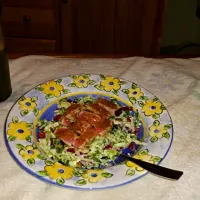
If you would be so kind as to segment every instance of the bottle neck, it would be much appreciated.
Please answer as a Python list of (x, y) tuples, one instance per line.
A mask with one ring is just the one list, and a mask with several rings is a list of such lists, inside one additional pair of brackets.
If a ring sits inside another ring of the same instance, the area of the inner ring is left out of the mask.
[[(0, 51), (4, 49), (5, 47), (3, 35), (1, 25), (0, 23)], [(0, 0), (0, 21), (1, 19), (2, 9), (3, 5), (2, 4), (2, 0)]]
[(0, 19), (2, 14), (2, 10), (3, 4), (2, 6), (2, 1), (0, 0)]
[(0, 25), (0, 51), (2, 51), (5, 47), (4, 39), (2, 31), (1, 24)]

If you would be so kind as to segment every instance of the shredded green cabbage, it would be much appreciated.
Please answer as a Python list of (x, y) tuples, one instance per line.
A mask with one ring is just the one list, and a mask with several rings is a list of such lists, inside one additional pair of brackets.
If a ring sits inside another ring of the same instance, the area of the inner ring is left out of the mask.
[[(140, 127), (140, 122), (137, 111), (133, 116), (130, 115), (130, 111), (124, 111), (121, 115), (117, 117), (113, 116), (110, 119), (114, 124), (112, 131), (105, 136), (96, 136), (84, 149), (76, 150), (76, 154), (66, 151), (71, 146), (64, 144), (61, 140), (57, 139), (54, 133), (55, 129), (59, 128), (60, 124), (58, 122), (43, 120), (38, 121), (38, 125), (46, 134), (45, 138), (39, 140), (37, 144), (39, 149), (41, 149), (46, 157), (62, 163), (75, 168), (80, 161), (87, 168), (93, 167), (97, 167), (100, 165), (107, 165), (109, 161), (114, 161), (121, 152), (121, 150), (127, 147), (131, 142), (135, 142), (136, 144), (143, 145), (144, 143), (137, 140), (136, 135), (128, 133), (127, 128)], [(65, 100), (59, 102), (60, 110), (55, 113), (57, 114), (62, 114), (70, 104), (70, 103)], [(87, 95), (79, 100), (79, 104), (92, 103), (95, 101), (91, 96)], [(127, 123), (127, 117), (131, 118)], [(82, 152), (85, 155), (81, 155)], [(118, 122), (118, 117), (120, 119)]]

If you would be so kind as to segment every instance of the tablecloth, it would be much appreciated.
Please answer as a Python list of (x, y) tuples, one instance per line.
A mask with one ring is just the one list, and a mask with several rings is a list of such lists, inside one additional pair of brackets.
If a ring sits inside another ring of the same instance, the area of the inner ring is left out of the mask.
[[(62, 200), (111, 200), (127, 200), (131, 199), (144, 200), (200, 200), (200, 150), (199, 146), (200, 140), (200, 135), (199, 131), (200, 125), (200, 59), (150, 59), (139, 57), (135, 57), (119, 59), (79, 59), (55, 58), (44, 56), (28, 56), (13, 60), (10, 60), (10, 67), (13, 92), (9, 99), (0, 104), (0, 200), (53, 200), (57, 199)], [(61, 77), (67, 75), (81, 73), (87, 73), (111, 75), (135, 82), (155, 94), (164, 104), (167, 108), (172, 118), (174, 126), (174, 138), (172, 146), (169, 153), (162, 163), (163, 166), (179, 169), (184, 171), (183, 177), (177, 181), (173, 181), (157, 177), (150, 174), (132, 183), (119, 187), (110, 189), (90, 191), (79, 191), (71, 189), (62, 188), (47, 184), (31, 176), (18, 166), (8, 153), (4, 142), (3, 135), (4, 121), (9, 110), (16, 100), (27, 91), (36, 85), (53, 78)]]

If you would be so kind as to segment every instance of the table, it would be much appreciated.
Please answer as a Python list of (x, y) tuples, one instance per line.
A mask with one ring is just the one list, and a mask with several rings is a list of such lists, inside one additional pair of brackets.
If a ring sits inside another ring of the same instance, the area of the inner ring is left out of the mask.
[[(11, 77), (13, 88), (13, 92), (9, 99), (0, 104), (0, 179), (0, 200), (42, 200), (44, 199), (53, 200), (57, 199), (62, 200), (111, 200), (109, 199), (122, 200), (134, 199), (143, 200), (188, 200), (200, 200), (200, 192), (199, 188), (200, 184), (200, 150), (199, 146), (200, 136), (198, 132), (200, 125), (200, 58), (192, 59), (156, 59), (137, 57), (120, 58), (116, 59), (74, 58), (56, 58), (45, 56), (27, 56), (16, 59), (10, 60)], [(150, 174), (132, 183), (117, 188), (111, 189), (92, 191), (79, 191), (62, 188), (46, 184), (24, 172), (14, 161), (8, 153), (4, 143), (3, 134), (4, 121), (9, 110), (15, 101), (25, 92), (40, 83), (50, 79), (71, 74), (82, 73), (82, 72), (117, 76), (135, 82), (149, 90), (157, 96), (167, 107), (171, 115), (174, 125), (174, 140), (170, 152), (162, 163), (165, 166), (185, 171), (183, 177), (178, 181), (173, 181), (159, 178)]]

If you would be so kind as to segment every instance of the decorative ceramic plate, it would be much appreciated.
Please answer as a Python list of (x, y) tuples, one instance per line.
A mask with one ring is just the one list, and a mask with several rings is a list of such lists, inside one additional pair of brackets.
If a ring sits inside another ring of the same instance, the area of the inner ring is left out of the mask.
[(93, 98), (100, 96), (109, 99), (114, 99), (123, 105), (131, 106), (135, 109), (138, 109), (142, 125), (140, 129), (140, 134), (144, 139), (147, 144), (139, 148), (134, 157), (151, 163), (158, 164), (165, 158), (170, 148), (173, 137), (173, 131), (172, 122), (168, 112), (162, 102), (150, 92), (134, 83), (133, 83), (113, 77), (101, 75), (82, 74), (65, 77), (49, 81), (38, 86), (28, 92), (17, 101), (8, 114), (5, 126), (5, 141), (9, 152), (16, 162), (28, 173), (45, 182), (68, 188), (83, 189), (100, 189), (118, 186), (134, 181), (142, 177), (147, 173), (144, 169), (129, 161), (104, 169), (96, 169), (84, 170), (65, 166), (59, 163), (54, 163), (45, 159), (36, 147), (35, 143), (37, 140), (37, 131), (36, 124), (39, 119), (51, 120), (58, 105), (61, 99), (66, 98), (78, 98), (84, 95), (92, 95)]

